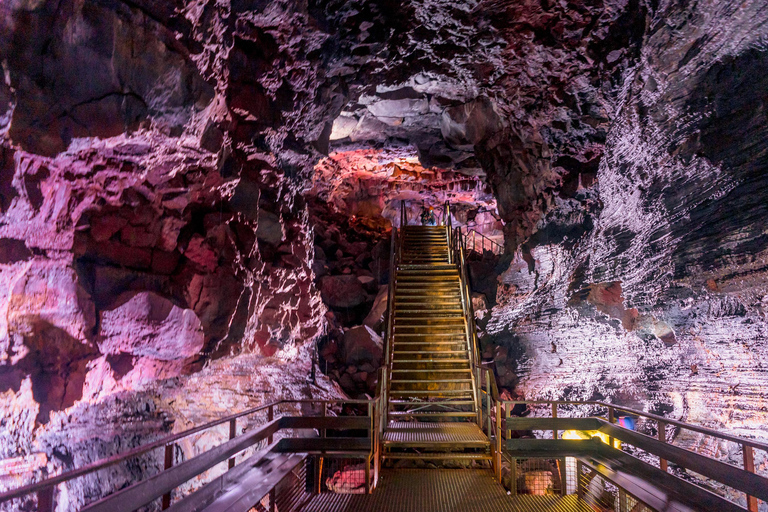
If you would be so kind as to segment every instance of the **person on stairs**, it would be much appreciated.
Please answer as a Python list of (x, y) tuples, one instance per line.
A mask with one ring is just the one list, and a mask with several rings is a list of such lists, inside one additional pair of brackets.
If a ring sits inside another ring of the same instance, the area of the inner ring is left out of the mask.
[(423, 226), (436, 226), (436, 218), (434, 212), (433, 207), (427, 207), (423, 205), (421, 215), (421, 222)]

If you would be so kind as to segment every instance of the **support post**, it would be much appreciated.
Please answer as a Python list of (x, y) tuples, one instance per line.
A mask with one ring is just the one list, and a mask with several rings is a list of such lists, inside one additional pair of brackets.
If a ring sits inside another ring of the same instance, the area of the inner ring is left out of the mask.
[[(751, 473), (755, 473), (754, 462), (754, 454), (752, 446), (742, 444), (744, 470)], [(758, 512), (758, 502), (756, 497), (747, 495), (747, 510), (750, 512)]]
[[(611, 425), (615, 423), (615, 412), (613, 407), (608, 407), (608, 421)], [(613, 436), (609, 436), (609, 446), (614, 449), (614, 440)]]
[(561, 495), (567, 495), (567, 475), (566, 458), (564, 457), (557, 460), (557, 464), (559, 469), (561, 485)]
[(269, 491), (269, 512), (276, 512), (276, 492), (274, 488)]
[[(237, 419), (233, 418), (229, 423), (229, 439), (231, 440), (236, 437), (236, 425)], [(235, 465), (235, 457), (233, 457), (228, 460), (228, 469), (233, 469)]]
[(628, 512), (627, 509), (627, 496), (626, 492), (623, 488), (619, 488), (619, 512)]
[(512, 457), (510, 467), (510, 494), (514, 496), (518, 494), (517, 485), (517, 459)]
[(584, 496), (584, 490), (582, 486), (582, 474), (583, 470), (582, 467), (582, 463), (580, 459), (577, 459), (576, 464), (576, 486), (577, 496), (579, 500), (583, 500)]
[(367, 457), (365, 461), (365, 494), (370, 494), (372, 489), (371, 484), (371, 458)]
[[(174, 444), (169, 444), (165, 446), (164, 461), (164, 470), (170, 469), (173, 465), (173, 456)], [(162, 498), (162, 504), (161, 509), (165, 510), (169, 508), (171, 503), (171, 492), (165, 493)]]
[[(554, 402), (551, 404), (552, 414), (552, 418), (555, 419), (557, 418), (557, 404), (558, 403)], [(558, 431), (555, 427), (553, 430), (553, 440), (559, 439), (558, 438)]]
[(316, 456), (314, 459), (315, 469), (313, 491), (314, 494), (321, 494), (322, 484), (323, 456)]
[[(663, 443), (667, 443), (666, 436), (666, 422), (658, 421), (658, 440)], [(668, 469), (668, 464), (667, 460), (660, 457), (660, 469), (666, 472)]]
[(37, 500), (38, 506), (37, 510), (40, 512), (53, 512), (55, 503), (54, 500), (54, 493), (55, 487), (50, 486), (42, 489), (37, 492)]

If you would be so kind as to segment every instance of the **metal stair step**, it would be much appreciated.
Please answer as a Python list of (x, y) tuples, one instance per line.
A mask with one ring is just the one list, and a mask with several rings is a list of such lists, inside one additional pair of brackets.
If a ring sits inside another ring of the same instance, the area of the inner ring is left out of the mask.
[(423, 401), (401, 400), (389, 400), (389, 404), (392, 406), (399, 406), (403, 405), (418, 406), (424, 406), (428, 405), (443, 406), (445, 405), (450, 406), (456, 406), (475, 405), (475, 401), (471, 400), (455, 400)]
[(455, 460), (459, 459), (466, 460), (491, 460), (491, 456), (488, 454), (473, 454), (452, 452), (442, 453), (444, 452), (434, 453), (421, 453), (417, 454), (407, 453), (393, 453), (387, 452), (383, 454), (383, 458), (391, 460), (398, 459), (434, 460)]
[(431, 418), (435, 419), (445, 417), (445, 418), (464, 417), (476, 417), (477, 413), (473, 411), (457, 411), (435, 412), (423, 412), (419, 413), (406, 411), (389, 411), (389, 415), (395, 417)]
[(446, 360), (441, 358), (442, 359), (402, 359), (398, 360), (398, 359), (393, 360), (394, 363), (406, 364), (413, 363), (434, 363), (443, 364), (448, 363), (452, 364), (465, 363), (467, 364), (471, 361), (467, 358), (458, 358), (450, 360)]
[(408, 396), (413, 394), (422, 395), (458, 395), (471, 398), (472, 396), (472, 390), (464, 389), (438, 389), (436, 390), (391, 390), (389, 395)]
[(412, 265), (400, 264), (397, 268), (398, 271), (405, 270), (421, 271), (444, 270), (450, 270), (458, 272), (456, 265), (449, 264), (417, 265)]
[(465, 332), (462, 331), (461, 333), (401, 333), (395, 332), (394, 334), (395, 338), (410, 337), (422, 337), (426, 336), (447, 337), (460, 337), (465, 340)]
[[(470, 373), (472, 369), (393, 369), (390, 373), (426, 373), (430, 374), (451, 373)], [(432, 381), (427, 379), (425, 380)]]
[[(466, 354), (468, 350), (442, 350), (438, 353), (445, 354)], [(425, 354), (434, 353), (434, 351), (398, 351), (399, 354)]]
[(464, 378), (456, 379), (396, 379), (394, 378), (389, 381), (393, 384), (422, 384), (445, 383), (452, 383), (471, 384), (473, 379)]

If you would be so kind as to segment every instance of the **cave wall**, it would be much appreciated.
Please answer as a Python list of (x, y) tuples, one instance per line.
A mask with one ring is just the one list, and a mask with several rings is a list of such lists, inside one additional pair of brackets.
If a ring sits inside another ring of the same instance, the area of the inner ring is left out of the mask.
[[(487, 349), (496, 357), (507, 385), (525, 398), (604, 399), (759, 439), (768, 438), (766, 354), (768, 347), (766, 316), (765, 232), (766, 142), (765, 124), (766, 2), (700, 2), (693, 4), (661, 2), (649, 7), (635, 62), (625, 68), (606, 102), (612, 115), (593, 183), (580, 182), (574, 198), (560, 196), (538, 217), (532, 236), (511, 245), (516, 249), (509, 267), (499, 278), (499, 292), (489, 329), (499, 347)], [(679, 441), (738, 462), (739, 454), (720, 446), (702, 446), (696, 436)]]
[[(329, 76), (326, 24), (301, 3), (113, 2), (66, 0), (62, 2), (9, 2), (0, 7), (0, 50), (3, 60), (2, 109), (2, 184), (0, 188), (0, 288), (3, 298), (0, 325), (0, 455), (15, 476), (1, 485), (16, 486), (120, 452), (163, 435), (277, 398), (334, 397), (342, 393), (321, 375), (315, 386), (309, 384), (311, 343), (325, 331), (325, 309), (312, 270), (314, 238), (302, 192), (332, 120), (344, 102), (339, 79)], [(62, 490), (63, 509), (71, 510), (158, 469), (163, 455), (152, 454), (110, 472), (74, 482)], [(180, 461), (228, 434), (218, 431), (193, 438), (176, 452)], [(33, 498), (5, 505), (10, 510), (34, 507)]]

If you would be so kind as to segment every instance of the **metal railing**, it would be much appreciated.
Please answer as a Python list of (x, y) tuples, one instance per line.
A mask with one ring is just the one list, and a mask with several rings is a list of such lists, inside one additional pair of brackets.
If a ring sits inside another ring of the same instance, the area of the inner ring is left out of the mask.
[[(768, 454), (768, 444), (723, 433), (704, 427), (682, 422), (623, 406), (596, 401), (505, 401), (499, 399), (491, 366), (486, 366), (482, 386), (486, 401), (483, 411), (495, 449), (494, 467), (502, 462), (496, 459), (502, 452), (508, 458), (525, 457), (529, 454), (547, 452), (551, 458), (560, 453), (570, 453), (572, 457), (597, 451), (608, 457), (619, 458), (626, 467), (634, 467), (642, 472), (654, 470), (674, 478), (678, 486), (703, 503), (709, 503), (721, 509), (758, 512), (758, 499), (768, 502), (768, 479), (755, 472), (754, 451), (759, 450)], [(721, 441), (738, 444), (742, 453), (742, 464), (738, 466), (717, 460), (682, 446), (676, 446), (673, 439), (669, 439), (670, 428), (680, 431), (689, 431)], [(729, 500), (727, 496), (715, 494), (707, 479), (743, 495), (747, 507), (742, 507)], [(645, 433), (625, 427), (617, 422), (620, 416), (655, 424), (656, 429)], [(576, 440), (562, 438), (564, 432), (579, 432), (588, 437), (600, 436), (603, 440), (596, 445), (592, 440)], [(551, 439), (515, 438), (512, 433), (551, 432)], [(528, 417), (512, 416), (514, 407), (527, 407)], [(649, 463), (655, 458), (659, 466)], [(677, 469), (673, 472), (670, 463)]]
[[(163, 471), (129, 487), (113, 493), (96, 502), (85, 506), (84, 511), (106, 511), (111, 512), (132, 511), (160, 498), (163, 511), (171, 506), (171, 491), (221, 463), (227, 462), (228, 471), (236, 468), (235, 457), (250, 448), (257, 448), (263, 440), (272, 448), (274, 435), (282, 429), (319, 429), (318, 447), (328, 449), (334, 445), (334, 439), (326, 439), (325, 433), (327, 429), (367, 428), (370, 442), (366, 457), (366, 489), (369, 493), (378, 480), (378, 427), (375, 421), (377, 408), (382, 408), (381, 397), (371, 400), (338, 399), (334, 400), (280, 400), (221, 418), (217, 420), (160, 439), (131, 450), (58, 475), (39, 482), (26, 485), (0, 494), (0, 503), (36, 495), (38, 512), (52, 512), (56, 506), (56, 487), (70, 481), (151, 453), (156, 450), (163, 450), (165, 463)], [(178, 442), (196, 434), (229, 424), (229, 439), (221, 444), (203, 452), (174, 466), (174, 452)], [(319, 407), (319, 416), (290, 416), (280, 413), (281, 405), (294, 407), (312, 405)], [(334, 406), (357, 406), (367, 408), (367, 416), (328, 416), (329, 407)], [(261, 428), (246, 431), (241, 428), (238, 436), (238, 421), (259, 413), (266, 413), (265, 421)], [(291, 451), (290, 438), (283, 438), (283, 450)], [(307, 449), (307, 439), (298, 439), (300, 451)], [(371, 476), (371, 461), (374, 465)]]
[(497, 255), (502, 255), (504, 252), (504, 247), (496, 241), (473, 229), (469, 229), (467, 232), (467, 248), (475, 252), (483, 253), (486, 249)]
[(482, 368), (473, 309), (472, 305), (469, 276), (467, 272), (465, 240), (461, 228), (451, 229), (450, 225), (446, 228), (451, 230), (449, 239), (450, 245), (451, 262), (457, 265), (460, 281), (462, 310), (465, 318), (465, 330), (468, 346), (471, 366), (473, 370), (473, 393), (476, 405), (478, 427), (483, 428), (484, 424), (482, 414), (482, 403), (480, 385)]

